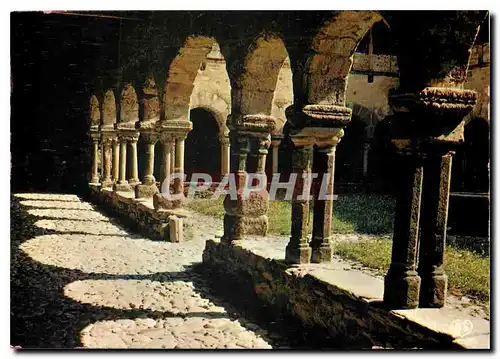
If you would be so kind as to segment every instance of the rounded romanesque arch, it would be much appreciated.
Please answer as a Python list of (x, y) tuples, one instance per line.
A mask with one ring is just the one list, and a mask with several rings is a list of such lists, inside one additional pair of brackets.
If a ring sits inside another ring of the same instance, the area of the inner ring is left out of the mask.
[(285, 112), (286, 108), (293, 104), (293, 78), (290, 64), (290, 60), (287, 55), (279, 71), (276, 86), (274, 92), (271, 110), (271, 114), (276, 120), (276, 124), (275, 135), (281, 135), (283, 131), (283, 127), (286, 122), (286, 116)]
[(116, 122), (117, 113), (116, 112), (116, 102), (114, 92), (111, 88), (105, 92), (102, 109), (102, 114), (101, 118), (103, 127), (113, 127)]
[(90, 99), (90, 106), (89, 110), (90, 126), (93, 127), (98, 127), (100, 123), (101, 115), (100, 111), (99, 102), (96, 96), (92, 95)]
[(137, 122), (139, 119), (139, 106), (136, 92), (133, 86), (128, 82), (123, 88), (121, 93), (120, 102), (120, 112), (119, 123), (129, 123), (131, 124)]
[(281, 116), (281, 109), (287, 104), (291, 103), (293, 99), (291, 75), (287, 50), (281, 38), (274, 34), (270, 35), (266, 34), (257, 38), (250, 47), (248, 53), (243, 62), (243, 70), (239, 79), (235, 82), (236, 86), (233, 92), (233, 112), (240, 115), (253, 114), (258, 114), (273, 115), (273, 112)]
[(344, 106), (346, 101), (346, 89), (348, 77), (353, 61), (353, 55), (359, 43), (371, 27), (377, 22), (383, 20), (382, 16), (378, 13), (373, 11), (343, 11), (338, 13), (322, 27), (313, 39), (311, 49), (313, 53), (309, 58), (306, 65), (305, 84), (308, 104), (331, 104)]
[(158, 97), (158, 93), (155, 80), (152, 76), (148, 76), (144, 82), (142, 89), (142, 96), (141, 100), (142, 106), (142, 122), (157, 122), (160, 118), (160, 102)]
[(213, 37), (199, 36), (191, 36), (186, 39), (184, 44), (170, 65), (168, 77), (165, 86), (164, 98), (165, 118), (166, 121), (173, 120), (183, 120), (185, 121), (189, 119), (189, 114), (191, 97), (195, 88), (195, 82), (200, 70), (206, 66), (207, 60), (207, 56), (212, 51), (214, 46), (217, 42)]

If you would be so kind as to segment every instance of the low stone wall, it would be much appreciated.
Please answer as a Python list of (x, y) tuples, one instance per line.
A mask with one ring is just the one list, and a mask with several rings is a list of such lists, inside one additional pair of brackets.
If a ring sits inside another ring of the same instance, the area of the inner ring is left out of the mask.
[(163, 241), (171, 241), (169, 230), (169, 218), (174, 215), (183, 219), (189, 215), (182, 210), (183, 209), (170, 211), (164, 210), (155, 210), (151, 200), (135, 200), (133, 192), (114, 192), (110, 189), (101, 189), (98, 185), (91, 188), (91, 199), (98, 204), (105, 210), (120, 218), (129, 227), (154, 240)]
[[(474, 338), (465, 344), (456, 341), (462, 333), (450, 334), (458, 317), (456, 313), (447, 313), (445, 309), (416, 309), (412, 311), (391, 311), (384, 308), (381, 300), (383, 293), (383, 281), (354, 270), (348, 273), (349, 268), (344, 265), (334, 263), (287, 266), (280, 257), (281, 250), (275, 250), (271, 256), (279, 259), (270, 258), (240, 241), (232, 245), (223, 244), (208, 240), (203, 255), (204, 269), (211, 279), (243, 297), (254, 297), (261, 308), (268, 308), (267, 317), (271, 320), (285, 318), (295, 324), (290, 325), (299, 337), (307, 337), (311, 348), (371, 348), (375, 347), (392, 348), (430, 348), (449, 349), (489, 347), (489, 322), (483, 320), (473, 321), (475, 333), (468, 333)], [(429, 311), (436, 311), (437, 321), (427, 318)], [(265, 246), (269, 243), (261, 241), (261, 246)]]

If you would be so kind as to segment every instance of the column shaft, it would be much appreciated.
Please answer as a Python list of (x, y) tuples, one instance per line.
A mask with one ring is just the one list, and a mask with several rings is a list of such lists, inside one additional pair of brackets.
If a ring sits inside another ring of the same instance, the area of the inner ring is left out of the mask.
[(91, 182), (94, 183), (99, 183), (98, 166), (98, 154), (99, 143), (98, 139), (93, 139), (92, 142), (92, 161), (91, 178)]
[(138, 176), (138, 166), (137, 145), (137, 139), (133, 139), (129, 141), (131, 162), (130, 175), (129, 183), (133, 185), (140, 183)]
[(230, 149), (229, 140), (225, 137), (220, 140), (221, 148), (221, 175), (223, 176), (229, 173), (230, 171)]
[(319, 175), (318, 184), (323, 185), (322, 181), (326, 181), (326, 190), (322, 194), (320, 186), (316, 186), (317, 190), (314, 202), (313, 229), (311, 244), (312, 251), (311, 262), (316, 263), (331, 262), (333, 253), (332, 242), (331, 244), (332, 231), (333, 199), (320, 199), (320, 195), (325, 195), (329, 198), (333, 197), (334, 187), (335, 151), (337, 146), (333, 146), (317, 150), (314, 160), (314, 166), (315, 170)]
[(117, 140), (113, 140), (113, 145), (112, 143), (113, 149), (112, 161), (113, 163), (113, 181), (115, 181), (115, 182), (119, 180), (119, 174), (120, 150), (120, 146), (118, 140), (116, 139)]
[(127, 152), (127, 144), (126, 140), (122, 139), (120, 139), (120, 150), (119, 175), (119, 184), (127, 184), (128, 182), (126, 179), (126, 172)]
[(419, 261), (419, 265), (418, 272), (422, 281), (420, 295), (420, 307), (444, 307), (447, 291), (447, 279), (443, 266), (444, 253), (446, 240), (448, 209), (450, 190), (452, 159), (452, 152), (442, 156), (431, 158), (425, 163), (425, 176), (423, 186), (422, 211), (421, 215), (422, 219), (420, 240)]
[(145, 174), (143, 179), (143, 183), (146, 184), (151, 185), (155, 184), (156, 181), (154, 175), (154, 166), (155, 146), (155, 142), (150, 142), (146, 143), (146, 159)]
[(312, 152), (312, 145), (302, 147), (295, 147), (292, 152), (293, 172), (297, 174), (297, 178), (292, 201), (291, 222), (291, 235), (290, 240), (286, 248), (285, 261), (292, 264), (310, 263), (311, 249), (309, 245), (309, 231), (310, 203), (309, 199), (298, 199), (303, 193), (305, 187), (308, 196), (311, 183), (306, 177), (311, 175)]
[(174, 182), (174, 193), (177, 194), (183, 193), (184, 189), (184, 182), (182, 178), (184, 174), (184, 138), (176, 138), (175, 143), (175, 173), (178, 173), (181, 177), (176, 178)]
[(406, 309), (417, 308), (419, 301), (420, 284), (421, 280), (416, 271), (416, 259), (419, 234), (419, 228), (421, 201), (424, 170), (423, 165), (420, 159), (410, 158), (403, 158), (399, 165), (403, 174), (397, 198), (391, 264), (385, 279), (384, 302), (389, 308)]
[(108, 186), (112, 184), (111, 177), (111, 144), (109, 140), (105, 140), (104, 142), (103, 140), (103, 186)]

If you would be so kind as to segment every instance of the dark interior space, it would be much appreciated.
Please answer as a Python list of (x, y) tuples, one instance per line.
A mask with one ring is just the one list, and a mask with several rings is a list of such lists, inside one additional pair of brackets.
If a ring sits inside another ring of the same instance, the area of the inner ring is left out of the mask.
[(193, 124), (193, 129), (188, 135), (185, 141), (185, 169), (187, 180), (189, 181), (193, 173), (205, 173), (210, 175), (213, 181), (218, 182), (221, 178), (221, 151), (219, 137), (219, 126), (212, 113), (204, 109), (197, 108), (190, 111), (190, 118)]
[(119, 23), (117, 19), (49, 14), (38, 12), (28, 12), (20, 13), (12, 12), (11, 18), (11, 191), (49, 191), (81, 193), (87, 186), (90, 161), (88, 130), (89, 125), (88, 121), (89, 93), (101, 73), (109, 73), (117, 67)]

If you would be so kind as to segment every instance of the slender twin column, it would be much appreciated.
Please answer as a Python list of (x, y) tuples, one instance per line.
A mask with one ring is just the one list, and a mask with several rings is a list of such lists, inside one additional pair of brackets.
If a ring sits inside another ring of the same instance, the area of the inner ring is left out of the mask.
[[(240, 121), (233, 121), (238, 124), (233, 126), (230, 133), (231, 145), (231, 151), (236, 160), (232, 162), (232, 171), (235, 175), (237, 194), (236, 198), (231, 198), (231, 194), (227, 195), (224, 202), (225, 213), (224, 218), (224, 234), (220, 242), (227, 243), (242, 239), (244, 235), (266, 235), (268, 228), (267, 212), (269, 204), (269, 195), (265, 186), (263, 186), (265, 180), (265, 163), (271, 139), (270, 135), (275, 129), (275, 117), (264, 115), (247, 115), (242, 117)], [(260, 184), (254, 183), (254, 179)]]
[(140, 182), (138, 174), (138, 162), (137, 145), (139, 134), (140, 133), (136, 133), (136, 134), (129, 137), (128, 138), (128, 142), (130, 149), (130, 155), (131, 163), (129, 183), (132, 187), (134, 187), (139, 184), (140, 184)]
[(92, 145), (92, 160), (91, 179), (91, 183), (94, 184), (98, 184), (100, 179), (99, 176), (98, 170), (99, 156), (99, 146), (100, 134), (97, 132), (93, 132), (91, 133)]
[(108, 187), (112, 187), (113, 183), (111, 176), (111, 148), (114, 136), (116, 135), (109, 133), (102, 132), (102, 147), (103, 165), (102, 186), (103, 188)]
[[(114, 191), (131, 191), (135, 186), (139, 184), (137, 162), (137, 144), (139, 133), (134, 131), (119, 130), (118, 135), (119, 149), (114, 150), (115, 156), (114, 155), (115, 172), (118, 167), (118, 180), (114, 186)], [(127, 181), (127, 163), (130, 156), (130, 177)], [(119, 165), (117, 167), (115, 162), (118, 158), (119, 153)], [(128, 157), (127, 150), (128, 145), (130, 148), (130, 153)]]
[[(331, 262), (333, 253), (332, 242), (332, 227), (335, 155), (336, 146), (344, 134), (343, 128), (349, 123), (351, 116), (351, 110), (345, 107), (333, 105), (307, 105), (298, 111), (293, 108), (286, 113), (294, 127), (289, 136), (294, 146), (292, 156), (294, 172), (297, 176), (292, 203), (292, 234), (286, 250), (285, 260), (289, 263), (294, 264), (307, 263), (311, 262), (316, 263)], [(312, 237), (309, 241), (310, 201), (311, 188), (313, 184), (314, 206)], [(311, 170), (319, 176), (316, 180), (312, 180)], [(305, 124), (309, 126), (299, 128)]]
[(272, 138), (271, 144), (272, 152), (272, 156), (271, 154), (272, 160), (272, 170), (273, 174), (276, 173), (278, 173), (278, 162), (279, 146), (281, 142), (281, 138)]
[(113, 139), (112, 148), (112, 167), (113, 175), (112, 173), (113, 181), (116, 183), (119, 179), (120, 158), (120, 144), (117, 137)]
[(314, 154), (314, 172), (318, 174), (317, 186), (315, 186), (313, 225), (313, 231), (310, 245), (312, 250), (311, 262), (316, 263), (331, 262), (333, 254), (332, 239), (333, 196), (334, 190), (334, 181), (335, 159), (336, 146), (343, 135), (343, 130), (339, 128), (335, 135), (329, 142), (319, 146)]
[(141, 135), (144, 141), (145, 145), (146, 160), (144, 176), (143, 179), (142, 184), (137, 185), (135, 188), (135, 192), (136, 198), (151, 198), (154, 194), (158, 193), (158, 189), (156, 185), (156, 180), (154, 176), (155, 145), (158, 140), (158, 133), (151, 131), (149, 132), (142, 132)]

